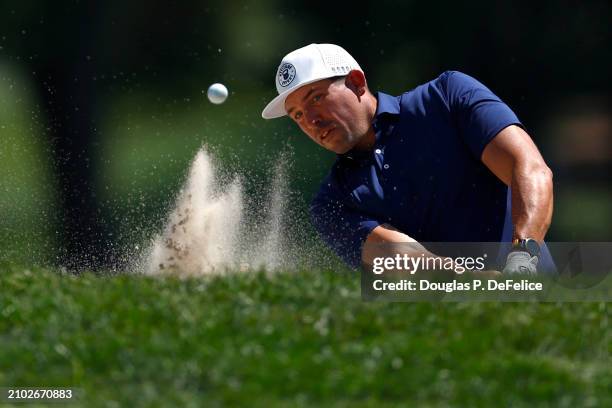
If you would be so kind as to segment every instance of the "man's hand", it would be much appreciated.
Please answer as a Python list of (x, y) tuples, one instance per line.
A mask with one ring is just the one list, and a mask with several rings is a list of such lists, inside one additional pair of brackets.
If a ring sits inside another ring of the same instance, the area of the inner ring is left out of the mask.
[(506, 265), (503, 270), (503, 273), (508, 275), (519, 274), (523, 274), (533, 276), (537, 275), (538, 256), (531, 256), (528, 252), (522, 251), (514, 251), (510, 252), (507, 258)]

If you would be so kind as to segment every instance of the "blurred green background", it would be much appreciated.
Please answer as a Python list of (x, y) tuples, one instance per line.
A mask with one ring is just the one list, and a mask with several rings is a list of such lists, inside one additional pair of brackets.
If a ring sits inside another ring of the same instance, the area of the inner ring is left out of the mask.
[[(335, 157), (312, 143), (287, 119), (265, 121), (259, 116), (266, 103), (275, 95), (274, 76), (280, 59), (289, 51), (313, 42), (332, 42), (344, 46), (363, 66), (371, 88), (397, 95), (450, 69), (461, 70), (484, 82), (515, 110), (544, 154), (555, 175), (555, 213), (548, 241), (612, 240), (612, 119), (610, 108), (610, 3), (606, 1), (566, 2), (419, 2), (415, 1), (354, 3), (256, 1), (155, 3), (140, 1), (81, 1), (47, 2), (25, 0), (4, 5), (0, 20), (0, 259), (29, 263), (59, 263), (82, 242), (81, 253), (99, 251), (104, 265), (106, 255), (128, 252), (162, 227), (163, 218), (184, 178), (187, 167), (200, 145), (208, 145), (228, 171), (243, 174), (250, 197), (257, 197), (283, 151), (290, 153), (289, 183), (294, 192), (295, 217), (303, 220), (307, 204)], [(212, 82), (223, 82), (231, 92), (226, 103), (217, 107), (207, 101), (205, 91)]]

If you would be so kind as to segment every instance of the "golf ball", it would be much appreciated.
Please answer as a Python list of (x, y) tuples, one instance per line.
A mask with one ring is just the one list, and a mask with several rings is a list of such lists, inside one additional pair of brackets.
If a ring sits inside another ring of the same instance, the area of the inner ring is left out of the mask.
[(223, 84), (219, 83), (214, 83), (209, 87), (207, 92), (207, 96), (210, 102), (214, 104), (219, 104), (224, 103), (228, 96), (228, 89)]

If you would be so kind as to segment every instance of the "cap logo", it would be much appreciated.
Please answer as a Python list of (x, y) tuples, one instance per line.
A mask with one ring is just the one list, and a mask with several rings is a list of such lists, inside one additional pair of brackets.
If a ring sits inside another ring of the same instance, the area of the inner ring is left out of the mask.
[(296, 70), (294, 66), (290, 63), (283, 63), (280, 67), (278, 72), (277, 79), (281, 87), (285, 87), (292, 83), (295, 78), (296, 74)]

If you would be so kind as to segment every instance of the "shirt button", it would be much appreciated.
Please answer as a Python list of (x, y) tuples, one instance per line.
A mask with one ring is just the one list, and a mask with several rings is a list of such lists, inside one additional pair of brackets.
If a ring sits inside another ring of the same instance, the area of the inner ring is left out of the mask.
[(383, 168), (384, 166), (384, 169), (388, 169), (389, 168), (389, 164), (384, 164)]
[(375, 152), (377, 154), (381, 154), (382, 153), (381, 149), (376, 149)]

